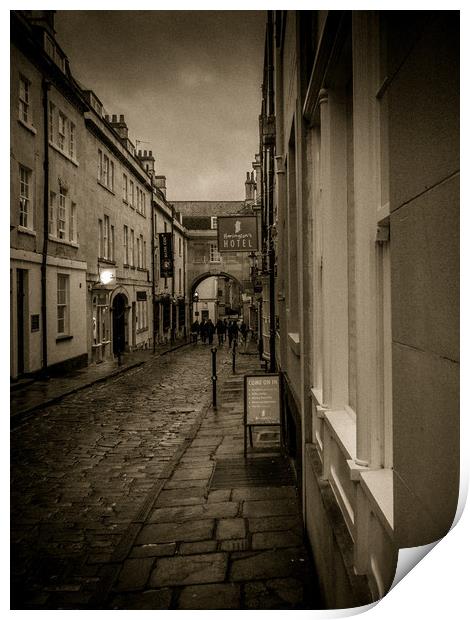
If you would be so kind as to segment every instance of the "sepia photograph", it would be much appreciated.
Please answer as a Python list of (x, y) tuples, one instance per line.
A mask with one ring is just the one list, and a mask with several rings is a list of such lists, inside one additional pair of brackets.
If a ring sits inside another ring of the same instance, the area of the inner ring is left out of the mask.
[(462, 511), (460, 441), (460, 10), (264, 10), (10, 10), (10, 318), (10, 610), (352, 610), (370, 610), (452, 527)]

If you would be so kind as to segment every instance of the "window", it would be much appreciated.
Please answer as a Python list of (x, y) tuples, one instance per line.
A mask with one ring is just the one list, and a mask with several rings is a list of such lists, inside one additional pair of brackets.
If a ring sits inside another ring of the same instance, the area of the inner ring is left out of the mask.
[(141, 234), (137, 239), (137, 267), (139, 268), (143, 268), (143, 237)]
[(217, 229), (217, 216), (211, 216), (211, 229)]
[(112, 160), (100, 149), (98, 149), (98, 168), (97, 177), (99, 182), (104, 186), (110, 190), (114, 192), (114, 164)]
[(76, 209), (76, 204), (73, 202), (71, 202), (70, 205), (69, 231), (69, 240), (72, 242), (76, 242), (78, 237), (77, 236), (77, 232)]
[(146, 253), (146, 242), (144, 239), (143, 244), (143, 268), (145, 269), (147, 268)]
[(55, 236), (56, 232), (56, 194), (50, 190), (49, 207), (49, 235)]
[(217, 244), (215, 243), (211, 243), (209, 244), (210, 254), (210, 262), (221, 262), (221, 256), (219, 252), (218, 253)]
[(54, 129), (55, 107), (53, 103), (49, 101), (49, 141), (53, 143), (54, 143), (55, 139)]
[(103, 155), (103, 160), (102, 173), (101, 182), (106, 186), (108, 185), (109, 181), (109, 159), (107, 155)]
[(114, 226), (110, 225), (110, 221), (109, 216), (105, 215), (103, 220), (99, 219), (98, 223), (99, 233), (99, 254), (100, 258), (107, 260), (114, 260)]
[(180, 236), (178, 240), (179, 242), (179, 255), (181, 258), (182, 254), (182, 241)]
[(126, 203), (128, 200), (128, 179), (126, 174), (123, 174), (123, 199)]
[(105, 215), (104, 217), (103, 234), (103, 252), (102, 257), (106, 259), (110, 258), (109, 257), (109, 238), (110, 230), (109, 221), (109, 217)]
[(130, 246), (130, 264), (131, 266), (135, 266), (135, 236), (134, 231), (135, 230), (131, 229)]
[(130, 204), (133, 208), (134, 206), (134, 183), (131, 179), (130, 181)]
[(20, 183), (19, 225), (28, 228), (32, 228), (31, 198), (31, 171), (21, 165), (19, 167)]
[(57, 146), (62, 150), (65, 150), (66, 130), (67, 120), (65, 116), (62, 112), (59, 112), (58, 138)]
[(57, 276), (57, 335), (67, 335), (69, 328), (69, 322), (68, 311), (69, 305), (68, 301), (69, 293), (69, 275), (59, 274)]
[(179, 294), (181, 294), (182, 290), (182, 271), (180, 267), (179, 269)]
[(47, 33), (44, 33), (44, 47), (46, 52), (49, 56), (59, 67), (65, 73), (65, 58), (64, 56), (55, 42)]
[(19, 84), (19, 118), (26, 123), (31, 124), (30, 99), (30, 82), (24, 77), (20, 75)]
[(75, 126), (71, 121), (69, 124), (69, 154), (71, 158), (75, 158)]
[(115, 260), (114, 249), (115, 235), (114, 231), (114, 227), (112, 224), (110, 228), (109, 247), (109, 252), (108, 256), (110, 260), (114, 261)]
[(66, 195), (65, 191), (61, 186), (59, 193), (59, 201), (57, 219), (57, 237), (60, 239), (65, 239), (66, 235)]
[(137, 300), (137, 329), (141, 331), (148, 329), (148, 319), (147, 300)]
[(129, 231), (128, 226), (124, 225), (124, 235), (123, 233), (124, 239), (124, 264), (127, 265), (129, 264)]

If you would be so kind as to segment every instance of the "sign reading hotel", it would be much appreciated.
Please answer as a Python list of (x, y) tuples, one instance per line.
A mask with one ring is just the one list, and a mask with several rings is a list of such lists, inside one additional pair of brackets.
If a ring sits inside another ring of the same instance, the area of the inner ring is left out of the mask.
[(257, 216), (221, 216), (217, 218), (218, 242), (218, 252), (250, 252), (258, 250), (258, 239)]
[(280, 425), (280, 379), (279, 374), (264, 374), (262, 375), (249, 375), (245, 376), (245, 397), (246, 425)]

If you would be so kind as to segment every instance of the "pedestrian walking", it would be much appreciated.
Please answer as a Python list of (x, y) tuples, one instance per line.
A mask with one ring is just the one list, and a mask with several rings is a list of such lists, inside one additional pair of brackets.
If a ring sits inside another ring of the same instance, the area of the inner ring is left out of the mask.
[(218, 338), (218, 343), (220, 346), (224, 343), (223, 342), (224, 325), (221, 319), (219, 318), (217, 322), (215, 327)]
[(215, 327), (210, 317), (206, 325), (206, 331), (209, 345), (213, 344), (213, 337), (215, 329)]
[(201, 342), (204, 344), (206, 343), (207, 337), (207, 323), (205, 319), (203, 319), (201, 324), (200, 329)]
[(197, 318), (193, 323), (191, 327), (191, 341), (195, 344), (197, 344), (198, 337), (200, 328), (200, 324)]
[(228, 324), (226, 319), (224, 319), (223, 324), (223, 341), (224, 343), (227, 337), (227, 332)]
[(238, 326), (235, 320), (232, 320), (228, 326), (229, 346), (230, 347), (232, 346), (232, 342), (238, 340), (238, 333), (239, 331)]

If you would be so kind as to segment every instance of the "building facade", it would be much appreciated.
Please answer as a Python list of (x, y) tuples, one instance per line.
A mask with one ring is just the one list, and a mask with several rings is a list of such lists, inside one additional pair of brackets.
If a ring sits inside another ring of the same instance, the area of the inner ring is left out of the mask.
[(353, 607), (384, 596), (393, 581), (399, 548), (425, 545), (445, 535), (454, 520), (459, 485), (459, 453), (458, 390), (459, 374), (458, 281), (459, 263), (459, 16), (457, 12), (276, 11), (268, 13), (260, 133), (262, 180), (261, 218), (263, 225), (262, 292), (265, 340), (264, 355), (282, 375), (284, 415), (283, 436), (301, 486), (305, 525), (328, 607)]
[(12, 379), (41, 372), (45, 375), (110, 359), (122, 352), (151, 347), (153, 330), (152, 295), (152, 198), (157, 182), (151, 156), (136, 153), (123, 116), (107, 115), (97, 95), (79, 85), (74, 79), (66, 55), (55, 40), (54, 11), (11, 11), (11, 173), (10, 234), (11, 256), (10, 342)]
[(11, 97), (10, 130), (11, 142), (10, 207), (11, 287), (10, 308), (11, 314), (10, 345), (11, 357), (10, 374), (13, 379), (25, 374), (53, 372), (66, 367), (78, 367), (87, 364), (87, 327), (82, 318), (86, 310), (86, 255), (78, 231), (78, 219), (84, 207), (83, 199), (86, 180), (82, 173), (85, 163), (86, 135), (83, 113), (86, 106), (73, 84), (67, 59), (55, 40), (52, 15), (37, 15), (30, 11), (28, 17), (16, 12), (11, 12)]

